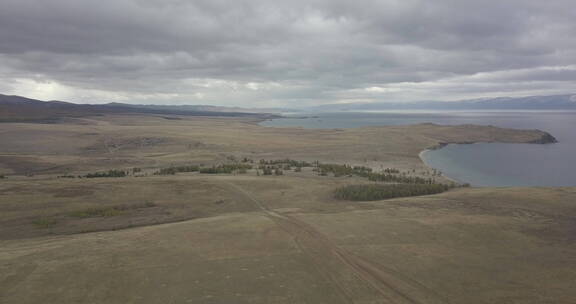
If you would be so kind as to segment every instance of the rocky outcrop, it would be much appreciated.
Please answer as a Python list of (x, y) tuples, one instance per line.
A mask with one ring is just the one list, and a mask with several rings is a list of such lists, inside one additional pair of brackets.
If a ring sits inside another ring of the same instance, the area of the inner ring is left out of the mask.
[(535, 140), (529, 142), (529, 143), (538, 144), (545, 144), (556, 143), (558, 142), (556, 138), (550, 134), (546, 132), (540, 131), (542, 133), (541, 137)]

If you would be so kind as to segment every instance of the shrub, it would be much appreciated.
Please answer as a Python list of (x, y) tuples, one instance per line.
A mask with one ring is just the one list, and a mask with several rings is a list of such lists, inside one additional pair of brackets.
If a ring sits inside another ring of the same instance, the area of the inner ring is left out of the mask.
[(272, 169), (270, 167), (266, 167), (262, 169), (263, 175), (272, 175), (273, 173)]
[(70, 213), (70, 216), (82, 218), (105, 217), (117, 216), (123, 213), (123, 209), (116, 207), (109, 207), (105, 208), (92, 208), (79, 211), (77, 211)]
[(35, 219), (32, 223), (39, 228), (51, 228), (55, 226), (58, 222), (56, 219), (54, 219), (46, 217), (40, 217), (42, 218)]
[(69, 213), (70, 216), (82, 218), (105, 217), (117, 216), (123, 214), (125, 211), (139, 209), (155, 207), (157, 205), (153, 202), (146, 202), (142, 203), (127, 205), (100, 207), (90, 208)]

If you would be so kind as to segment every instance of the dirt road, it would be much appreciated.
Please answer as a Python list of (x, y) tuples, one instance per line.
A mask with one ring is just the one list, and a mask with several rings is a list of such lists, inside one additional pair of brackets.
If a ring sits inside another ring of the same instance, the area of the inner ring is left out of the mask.
[(228, 185), (246, 198), (250, 200), (264, 213), (286, 232), (292, 236), (299, 249), (307, 254), (314, 263), (318, 271), (330, 281), (346, 303), (357, 303), (361, 301), (371, 301), (366, 298), (379, 298), (376, 303), (410, 303), (414, 304), (425, 303), (449, 303), (443, 299), (425, 286), (389, 268), (370, 262), (339, 247), (323, 234), (309, 224), (288, 215), (279, 213), (266, 207), (265, 203), (259, 200), (238, 185), (228, 182)]

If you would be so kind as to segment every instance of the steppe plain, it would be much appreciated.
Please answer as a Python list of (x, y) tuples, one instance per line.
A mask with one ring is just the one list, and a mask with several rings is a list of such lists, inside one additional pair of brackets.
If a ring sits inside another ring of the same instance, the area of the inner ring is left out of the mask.
[[(576, 296), (576, 188), (458, 188), (441, 194), (370, 202), (352, 202), (333, 199), (333, 192), (338, 186), (368, 182), (357, 177), (319, 176), (308, 169), (279, 176), (259, 176), (252, 170), (244, 174), (209, 174), (181, 173), (169, 177), (147, 174), (161, 167), (192, 164), (211, 165), (242, 159), (288, 159), (368, 166), (375, 169), (396, 168), (409, 173), (427, 175), (431, 172), (417, 157), (422, 150), (448, 143), (496, 142), (547, 143), (547, 134), (541, 131), (500, 129), (495, 127), (422, 125), (319, 130), (261, 127), (256, 118), (198, 117), (126, 114), (64, 119), (57, 123), (0, 123), (0, 174), (7, 177), (0, 180), (0, 302), (5, 303), (574, 303)], [(133, 167), (143, 168), (140, 175), (118, 178), (61, 178), (57, 176)], [(118, 211), (100, 216), (74, 216), (98, 208)]]

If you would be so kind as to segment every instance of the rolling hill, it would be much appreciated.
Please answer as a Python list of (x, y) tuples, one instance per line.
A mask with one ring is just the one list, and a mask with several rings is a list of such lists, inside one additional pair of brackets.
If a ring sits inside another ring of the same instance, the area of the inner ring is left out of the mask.
[(113, 103), (100, 105), (81, 104), (59, 101), (42, 101), (18, 96), (0, 95), (0, 122), (39, 122), (48, 123), (55, 122), (63, 118), (95, 116), (106, 114), (123, 113), (153, 114), (168, 115), (203, 116), (240, 117), (256, 117), (269, 118), (274, 117), (274, 114), (249, 112), (242, 112), (237, 109), (221, 108), (217, 107), (203, 108), (168, 106), (143, 106)]

